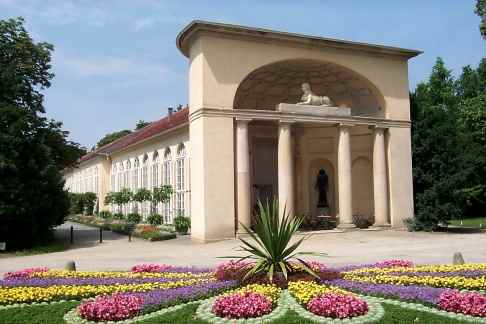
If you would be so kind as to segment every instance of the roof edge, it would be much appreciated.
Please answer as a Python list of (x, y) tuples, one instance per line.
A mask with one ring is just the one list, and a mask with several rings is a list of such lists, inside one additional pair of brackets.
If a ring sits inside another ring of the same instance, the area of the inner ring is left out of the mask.
[(307, 43), (312, 40), (313, 44), (319, 43), (322, 45), (338, 48), (350, 48), (352, 47), (366, 51), (378, 53), (405, 57), (409, 59), (423, 53), (423, 51), (361, 42), (349, 41), (338, 39), (286, 32), (238, 25), (199, 20), (193, 20), (180, 31), (176, 39), (176, 44), (178, 48), (184, 56), (189, 57), (188, 49), (186, 43), (193, 34), (199, 31), (218, 31), (236, 35), (241, 35), (271, 38), (283, 40), (298, 43)]

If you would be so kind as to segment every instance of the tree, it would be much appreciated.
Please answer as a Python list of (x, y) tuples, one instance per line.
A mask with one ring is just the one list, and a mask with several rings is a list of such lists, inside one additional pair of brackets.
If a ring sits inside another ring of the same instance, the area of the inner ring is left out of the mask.
[(458, 151), (461, 147), (456, 125), (456, 105), (457, 99), (454, 92), (454, 81), (451, 75), (451, 71), (447, 70), (442, 59), (438, 58), (428, 82), (419, 84), (411, 96), (412, 118), (412, 134), (413, 166), (415, 201), (415, 217), (417, 229), (434, 229), (439, 222), (454, 218), (462, 214), (462, 207), (461, 196), (457, 191), (464, 177), (462, 172), (461, 157)]
[(98, 148), (99, 148), (112, 142), (118, 139), (131, 133), (133, 131), (129, 130), (123, 130), (121, 131), (110, 133), (106, 135), (101, 139), (98, 142), (96, 146)]
[(471, 68), (472, 67), (468, 65), (463, 68), (462, 73), (460, 77), (456, 82), (456, 92), (460, 99), (466, 99), (475, 97), (482, 91), (480, 90), (479, 77), (477, 71)]
[(77, 144), (67, 141), (67, 132), (61, 130), (61, 124), (44, 117), (43, 95), (42, 91), (50, 86), (53, 75), (50, 71), (50, 64), (53, 45), (46, 43), (34, 43), (23, 25), (25, 21), (21, 18), (0, 20), (0, 177), (0, 241), (7, 241), (7, 249), (24, 248), (49, 240), (52, 226), (61, 224), (68, 213), (70, 204), (68, 194), (63, 190), (64, 182), (61, 171), (65, 167), (74, 164), (83, 149)]
[(482, 36), (482, 37), (486, 39), (486, 0), (477, 0), (475, 11), (475, 12), (481, 19), (480, 28), (480, 32)]
[(138, 130), (143, 128), (149, 125), (150, 123), (151, 122), (147, 122), (143, 120), (139, 120), (136, 125), (135, 131), (136, 130)]

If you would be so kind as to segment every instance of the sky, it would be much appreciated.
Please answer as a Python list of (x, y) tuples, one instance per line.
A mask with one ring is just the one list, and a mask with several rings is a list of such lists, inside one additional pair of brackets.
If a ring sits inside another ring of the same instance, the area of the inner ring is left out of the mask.
[(480, 59), (486, 55), (486, 41), (481, 38), (478, 27), (480, 20), (474, 13), (475, 0), (415, 0), (401, 1), (379, 0), (321, 0), (293, 1), (289, 0), (245, 1), (194, 0), (176, 1), (134, 0), (76, 0), (0, 0), (0, 19), (22, 16), (26, 19), (26, 27), (35, 41), (45, 41), (55, 45), (51, 67), (56, 75), (50, 88), (45, 90), (45, 105), (48, 117), (61, 121), (70, 133), (70, 139), (90, 148), (107, 133), (124, 129), (133, 129), (138, 120), (152, 121), (162, 118), (167, 113), (167, 107), (187, 104), (187, 89), (188, 61), (176, 48), (175, 39), (179, 31), (191, 21), (198, 19), (355, 41), (422, 50), (425, 53), (409, 61), (409, 75), (410, 89), (414, 89), (417, 83), (427, 79), (437, 56), (443, 57), (447, 67), (457, 76), (465, 65), (477, 66)]

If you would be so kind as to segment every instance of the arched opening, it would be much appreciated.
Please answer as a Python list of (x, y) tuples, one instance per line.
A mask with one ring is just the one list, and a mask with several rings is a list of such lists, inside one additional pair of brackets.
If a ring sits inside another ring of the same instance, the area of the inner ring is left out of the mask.
[(353, 161), (352, 168), (352, 197), (353, 215), (366, 218), (372, 221), (373, 219), (373, 200), (372, 165), (369, 159), (364, 157), (359, 157)]
[(240, 83), (235, 96), (233, 105), (235, 109), (274, 110), (279, 103), (299, 103), (302, 94), (301, 87), (302, 83), (308, 82), (316, 94), (329, 96), (336, 106), (343, 106), (350, 107), (352, 115), (361, 116), (385, 117), (385, 100), (377, 88), (368, 80), (352, 70), (333, 63), (306, 59), (280, 61), (264, 66), (253, 71)]

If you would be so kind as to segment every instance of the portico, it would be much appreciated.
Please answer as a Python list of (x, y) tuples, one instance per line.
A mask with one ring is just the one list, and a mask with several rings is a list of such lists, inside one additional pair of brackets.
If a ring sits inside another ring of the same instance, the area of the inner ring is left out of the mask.
[[(178, 48), (189, 58), (189, 127), (191, 146), (191, 189), (192, 237), (197, 240), (208, 241), (232, 237), (241, 229), (239, 222), (250, 227), (256, 201), (278, 196), (280, 208), (294, 214), (303, 214), (313, 218), (324, 212), (337, 221), (339, 228), (354, 228), (355, 216), (369, 217), (375, 226), (403, 227), (402, 219), (413, 215), (410, 131), (410, 111), (408, 95), (407, 61), (420, 52), (411, 50), (321, 38), (229, 25), (196, 21), (187, 26), (177, 37)], [(308, 103), (328, 105), (321, 111), (312, 105), (294, 105), (300, 101), (302, 83), (307, 83), (317, 95), (327, 96)], [(325, 192), (316, 185), (316, 175), (325, 174)]]

